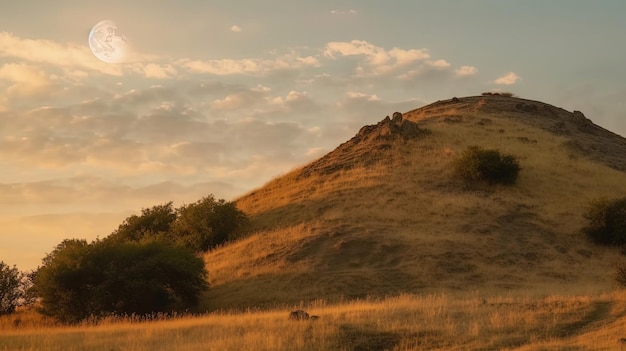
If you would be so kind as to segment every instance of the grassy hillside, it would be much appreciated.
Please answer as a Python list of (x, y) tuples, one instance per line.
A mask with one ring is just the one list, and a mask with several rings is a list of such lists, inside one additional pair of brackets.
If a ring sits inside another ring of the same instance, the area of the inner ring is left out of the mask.
[[(613, 287), (610, 273), (621, 255), (613, 250), (591, 246), (580, 232), (583, 222), (582, 213), (589, 200), (598, 197), (626, 196), (626, 142), (620, 137), (594, 125), (582, 115), (537, 102), (501, 96), (485, 96), (442, 101), (404, 114), (405, 120), (416, 122), (421, 132), (406, 137), (389, 137), (389, 123), (362, 129), (355, 137), (321, 159), (276, 179), (237, 200), (238, 206), (251, 216), (256, 232), (246, 238), (209, 253), (205, 257), (212, 287), (206, 297), (206, 308), (264, 306), (320, 299), (331, 301), (370, 296), (386, 296), (404, 293), (463, 293), (474, 290), (496, 295), (508, 291), (543, 294), (553, 292), (583, 293), (608, 290)], [(512, 187), (498, 186), (469, 189), (453, 177), (452, 161), (471, 144), (494, 149), (517, 156), (522, 168), (517, 184)]]

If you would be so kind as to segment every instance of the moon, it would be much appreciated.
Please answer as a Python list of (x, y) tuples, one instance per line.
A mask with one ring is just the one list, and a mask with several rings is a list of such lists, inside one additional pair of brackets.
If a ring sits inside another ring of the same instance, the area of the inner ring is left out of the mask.
[(108, 63), (122, 63), (126, 59), (129, 48), (129, 44), (126, 37), (118, 28), (114, 21), (104, 20), (93, 26), (89, 34), (88, 40), (90, 49), (95, 56), (102, 61)]

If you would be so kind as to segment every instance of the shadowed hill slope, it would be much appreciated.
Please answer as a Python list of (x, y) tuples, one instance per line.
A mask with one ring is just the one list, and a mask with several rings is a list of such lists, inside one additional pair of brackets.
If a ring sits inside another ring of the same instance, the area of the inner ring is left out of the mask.
[[(322, 158), (276, 179), (237, 200), (238, 207), (250, 215), (257, 232), (252, 235), (208, 253), (205, 257), (212, 287), (206, 297), (206, 308), (262, 306), (318, 299), (326, 300), (411, 293), (481, 291), (485, 293), (518, 290), (529, 292), (582, 292), (611, 288), (610, 272), (621, 256), (613, 250), (592, 246), (579, 231), (584, 224), (582, 214), (589, 200), (598, 197), (626, 196), (626, 140), (593, 124), (579, 112), (572, 113), (540, 102), (501, 96), (479, 96), (441, 101), (361, 129), (356, 136)], [(452, 162), (467, 146), (494, 148), (517, 157), (522, 168), (517, 184), (512, 187), (499, 186), (468, 189), (453, 176)]]

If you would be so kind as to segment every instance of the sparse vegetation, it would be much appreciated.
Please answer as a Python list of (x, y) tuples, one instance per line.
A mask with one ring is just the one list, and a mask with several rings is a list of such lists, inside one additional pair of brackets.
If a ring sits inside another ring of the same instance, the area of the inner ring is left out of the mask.
[(469, 146), (455, 162), (455, 173), (468, 184), (479, 182), (486, 182), (490, 184), (499, 184), (512, 185), (516, 182), (520, 169), (517, 159), (511, 155), (503, 155), (497, 150), (489, 150), (476, 146)]
[(599, 244), (622, 246), (626, 244), (626, 197), (618, 199), (610, 200), (606, 198), (602, 198), (591, 201), (584, 215), (587, 222), (587, 226), (583, 230), (593, 241)]

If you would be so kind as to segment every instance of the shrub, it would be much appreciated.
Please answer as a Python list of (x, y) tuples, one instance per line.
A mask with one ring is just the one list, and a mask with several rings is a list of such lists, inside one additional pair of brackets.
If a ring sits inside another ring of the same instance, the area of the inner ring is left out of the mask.
[(584, 216), (587, 221), (587, 225), (583, 230), (595, 243), (606, 245), (622, 245), (626, 244), (626, 197), (619, 199), (611, 200), (604, 198), (591, 201), (587, 208)]
[(75, 323), (92, 316), (98, 317), (113, 314), (148, 314), (156, 312), (181, 312), (195, 306), (200, 293), (207, 288), (205, 267), (202, 259), (195, 256), (191, 251), (158, 242), (143, 243), (129, 242), (98, 241), (90, 244), (83, 240), (65, 240), (50, 254), (44, 260), (44, 266), (37, 271), (34, 278), (34, 290), (41, 299), (41, 312), (67, 323)]
[(511, 155), (503, 155), (497, 150), (487, 150), (477, 146), (471, 146), (466, 149), (461, 156), (455, 162), (455, 173), (467, 183), (470, 184), (478, 182), (486, 182), (490, 184), (500, 184), (511, 185), (516, 182), (520, 169), (517, 159)]

